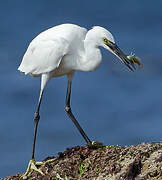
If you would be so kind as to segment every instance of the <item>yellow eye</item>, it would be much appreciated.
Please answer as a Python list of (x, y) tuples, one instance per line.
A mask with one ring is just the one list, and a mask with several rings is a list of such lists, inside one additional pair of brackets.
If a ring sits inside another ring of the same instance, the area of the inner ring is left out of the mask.
[(110, 43), (108, 39), (107, 38), (103, 38), (103, 40), (105, 44), (109, 44)]

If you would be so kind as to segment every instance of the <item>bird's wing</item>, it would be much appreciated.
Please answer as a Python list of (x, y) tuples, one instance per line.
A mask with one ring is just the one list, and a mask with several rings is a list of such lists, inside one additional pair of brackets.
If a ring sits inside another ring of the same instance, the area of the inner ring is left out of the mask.
[(53, 71), (54, 69), (58, 67), (60, 63), (63, 56), (67, 54), (69, 45), (68, 46), (68, 42), (63, 38), (59, 38), (59, 40), (56, 39), (52, 40), (36, 40), (31, 42), (28, 48), (18, 69), (26, 74), (31, 74), (36, 76), (45, 73)]

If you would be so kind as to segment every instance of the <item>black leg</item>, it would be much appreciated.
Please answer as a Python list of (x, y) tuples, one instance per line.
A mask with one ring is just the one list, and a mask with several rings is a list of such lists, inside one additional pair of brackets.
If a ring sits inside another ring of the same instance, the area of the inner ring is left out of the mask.
[(82, 136), (85, 140), (88, 145), (91, 145), (92, 143), (91, 141), (85, 133), (83, 129), (81, 127), (77, 120), (75, 118), (71, 110), (70, 103), (71, 89), (71, 80), (68, 80), (68, 84), (66, 98), (66, 103), (65, 110), (67, 114), (73, 122), (81, 134)]
[(35, 146), (36, 142), (37, 130), (40, 117), (39, 111), (40, 113), (40, 107), (41, 103), (44, 90), (44, 89), (46, 85), (50, 79), (50, 74), (48, 73), (45, 74), (42, 74), (41, 79), (41, 85), (39, 98), (38, 105), (36, 111), (34, 115), (34, 135), (33, 139), (32, 154), (32, 159), (36, 158), (35, 157)]
[(26, 172), (19, 178), (22, 179), (28, 179), (28, 178), (31, 174), (31, 173), (33, 170), (39, 173), (43, 176), (44, 174), (38, 167), (37, 169), (37, 165), (41, 165), (45, 163), (41, 162), (36, 162), (35, 159), (35, 149), (37, 133), (38, 124), (40, 119), (40, 113), (39, 115), (40, 109), (40, 107), (41, 103), (44, 90), (45, 87), (47, 83), (50, 79), (51, 77), (49, 73), (44, 73), (46, 74), (42, 74), (41, 79), (41, 85), (39, 98), (38, 105), (36, 111), (34, 115), (34, 134), (33, 138), (32, 153), (32, 158), (29, 162)]
[(34, 115), (34, 135), (33, 139), (32, 154), (32, 159), (35, 159), (35, 147), (37, 132), (37, 130), (40, 117), (39, 111), (40, 111), (41, 100), (42, 100), (43, 91), (41, 91), (40, 94), (40, 96), (38, 104), (37, 109)]

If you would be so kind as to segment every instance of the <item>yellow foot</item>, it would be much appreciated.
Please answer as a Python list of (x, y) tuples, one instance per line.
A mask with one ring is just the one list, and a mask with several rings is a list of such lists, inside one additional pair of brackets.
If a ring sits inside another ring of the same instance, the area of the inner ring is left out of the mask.
[(45, 164), (44, 162), (36, 162), (34, 159), (30, 160), (26, 171), (26, 172), (19, 178), (25, 180), (26, 178), (27, 180), (30, 175), (32, 171), (36, 171), (39, 172), (43, 177), (45, 175), (41, 170), (36, 167), (37, 166), (39, 166)]
[(106, 147), (106, 145), (103, 145), (103, 143), (95, 141), (91, 141), (93, 142), (90, 144), (88, 144), (88, 147), (93, 149), (97, 149)]
[(44, 164), (54, 162), (54, 159), (48, 159), (50, 160), (46, 160), (44, 163)]

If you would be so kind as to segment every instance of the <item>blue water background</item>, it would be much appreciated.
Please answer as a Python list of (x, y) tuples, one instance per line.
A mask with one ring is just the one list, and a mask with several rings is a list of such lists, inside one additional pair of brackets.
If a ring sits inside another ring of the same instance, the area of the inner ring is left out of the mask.
[[(33, 133), (33, 115), (36, 107), (39, 94), (40, 82), (40, 78), (33, 78), (29, 76), (25, 76), (17, 71), (23, 55), (29, 43), (37, 34), (46, 29), (55, 25), (65, 23), (72, 23), (89, 28), (95, 25), (100, 25), (110, 30), (114, 36), (117, 44), (126, 53), (134, 52), (140, 57), (143, 64), (143, 68), (133, 73), (128, 70), (115, 56), (103, 49), (101, 49), (103, 56), (103, 61), (101, 66), (94, 72), (76, 72), (73, 82), (72, 89), (72, 109), (78, 120), (92, 140), (98, 140), (105, 144), (122, 145), (130, 145), (145, 142), (162, 141), (162, 9), (162, 1), (158, 0), (154, 1), (143, 0), (129, 1), (131, 0), (119, 1), (113, 1), (107, 0), (97, 1), (91, 0), (87, 1), (75, 0), (61, 1), (55, 0), (13, 0), (1, 0), (0, 5), (0, 96), (0, 177), (4, 177), (10, 175), (24, 172), (31, 157), (31, 153)], [(41, 110), (41, 116), (36, 147), (36, 160), (42, 160), (47, 156), (57, 155), (58, 152), (64, 151), (66, 147), (71, 147), (77, 145), (85, 145), (84, 141), (64, 112), (64, 106), (67, 82), (66, 77), (62, 77), (51, 80), (46, 89), (43, 99)]]

